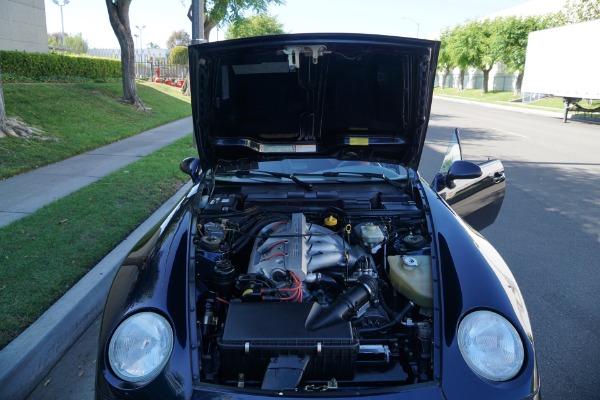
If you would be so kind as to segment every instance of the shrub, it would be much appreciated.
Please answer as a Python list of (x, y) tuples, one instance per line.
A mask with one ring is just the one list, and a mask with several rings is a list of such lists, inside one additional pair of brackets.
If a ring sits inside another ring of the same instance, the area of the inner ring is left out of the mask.
[(169, 60), (172, 64), (181, 65), (187, 65), (188, 63), (188, 48), (184, 46), (176, 46), (170, 51)]
[(84, 79), (100, 80), (121, 78), (121, 60), (108, 59), (78, 55), (33, 53), (14, 51), (0, 51), (0, 70), (10, 79), (16, 81), (35, 81), (39, 82), (50, 81), (80, 81)]

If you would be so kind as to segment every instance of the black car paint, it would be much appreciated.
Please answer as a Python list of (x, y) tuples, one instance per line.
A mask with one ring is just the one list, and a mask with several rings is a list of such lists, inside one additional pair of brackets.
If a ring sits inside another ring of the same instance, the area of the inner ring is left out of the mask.
[[(439, 297), (436, 303), (438, 308), (442, 303), (444, 307), (439, 310), (442, 322), (437, 326), (440, 337), (434, 339), (435, 345), (441, 347), (441, 357), (444, 361), (441, 372), (442, 386), (445, 396), (450, 399), (476, 398), (497, 399), (513, 398), (518, 399), (530, 396), (539, 390), (539, 381), (536, 371), (536, 364), (532, 332), (522, 295), (512, 274), (499, 254), (480, 234), (464, 223), (440, 196), (429, 190), (424, 190), (434, 224), (434, 239), (437, 249), (437, 271), (439, 276), (436, 293)], [(522, 339), (526, 354), (524, 364), (519, 374), (508, 382), (493, 382), (479, 377), (471, 371), (463, 359), (458, 346), (456, 335), (460, 320), (468, 313), (479, 309), (487, 309), (500, 313), (514, 325)]]
[[(219, 145), (219, 139), (209, 141), (201, 135), (197, 138), (203, 158), (184, 161), (182, 168), (196, 184), (174, 210), (141, 241), (127, 258), (117, 275), (107, 301), (100, 335), (96, 389), (96, 399), (208, 399), (215, 398), (248, 399), (283, 397), (313, 398), (312, 394), (318, 397), (398, 399), (537, 398), (539, 389), (531, 329), (521, 295), (512, 275), (496, 251), (479, 234), (464, 223), (457, 215), (461, 216), (478, 229), (494, 221), (501, 204), (505, 185), (501, 162), (481, 163), (482, 175), (476, 178), (449, 180), (441, 174), (433, 183), (433, 190), (421, 182), (416, 171), (425, 136), (439, 42), (373, 36), (321, 34), (259, 39), (284, 43), (317, 44), (328, 38), (337, 42), (342, 35), (349, 44), (361, 40), (364, 44), (387, 42), (393, 47), (402, 39), (402, 46), (416, 46), (414, 55), (423, 56), (422, 47), (430, 46), (431, 56), (424, 79), (430, 85), (410, 100), (416, 102), (405, 106), (410, 114), (411, 138), (395, 140), (407, 144), (406, 153), (387, 160), (410, 166), (411, 195), (427, 217), (427, 224), (432, 243), (433, 289), (433, 379), (427, 383), (376, 389), (333, 390), (310, 394), (303, 390), (265, 395), (266, 391), (211, 385), (200, 381), (199, 351), (201, 336), (197, 333), (193, 239), (196, 227), (195, 219), (202, 196), (206, 195), (200, 165), (205, 171), (215, 162), (214, 153), (206, 146)], [(458, 348), (456, 336), (459, 322), (467, 313), (480, 309), (488, 309), (500, 313), (516, 327), (525, 347), (525, 360), (520, 373), (507, 382), (493, 382), (480, 378), (467, 366)], [(162, 372), (150, 382), (128, 383), (116, 377), (108, 364), (107, 349), (113, 332), (124, 319), (137, 312), (149, 310), (159, 313), (168, 320), (174, 330), (174, 346), (171, 356)], [(206, 132), (212, 99), (206, 97), (210, 90), (206, 72), (198, 70), (201, 63), (196, 50), (222, 47), (227, 51), (235, 51), (237, 46), (245, 46), (253, 41), (245, 39), (224, 44), (197, 45), (190, 52), (192, 84), (196, 91), (191, 98), (196, 134)], [(350, 146), (358, 159), (371, 160), (371, 150), (384, 149), (378, 157), (391, 157), (398, 148), (387, 148), (374, 140), (372, 146)], [(299, 205), (306, 197), (301, 188), (280, 184), (284, 188), (278, 197)], [(233, 154), (233, 161), (239, 154), (258, 157), (262, 160), (286, 158), (280, 155), (253, 153), (243, 144), (243, 150)], [(346, 153), (329, 146), (323, 154), (349, 160)], [(346, 193), (356, 194), (360, 186), (346, 182)], [(313, 203), (319, 200), (320, 185), (316, 184), (316, 192), (312, 192)], [(418, 88), (411, 75), (405, 78)]]
[[(422, 195), (425, 209), (433, 222), (430, 226), (437, 251), (432, 254), (434, 261), (434, 312), (437, 323), (434, 332), (434, 382), (415, 386), (382, 389), (374, 391), (335, 393), (335, 397), (353, 397), (357, 395), (381, 399), (392, 398), (398, 399), (535, 398), (539, 389), (531, 329), (520, 291), (505, 263), (487, 241), (460, 220), (446, 202), (427, 186), (422, 184), (415, 173), (414, 185)], [(268, 398), (261, 394), (204, 384), (198, 380), (198, 367), (194, 354), (198, 352), (190, 334), (195, 327), (194, 304), (190, 299), (189, 281), (194, 277), (188, 253), (193, 225), (194, 195), (187, 195), (162, 224), (155, 227), (127, 258), (116, 277), (107, 302), (100, 335), (96, 395), (98, 399), (187, 399), (214, 398), (247, 399)], [(521, 336), (525, 349), (525, 361), (520, 374), (508, 382), (492, 382), (476, 376), (466, 364), (457, 346), (456, 331), (460, 319), (469, 312), (483, 307), (498, 312), (511, 321)], [(172, 325), (175, 337), (173, 353), (162, 373), (151, 382), (136, 384), (124, 382), (115, 376), (108, 365), (107, 350), (111, 335), (121, 321), (129, 315), (142, 310), (153, 310), (165, 316)], [(297, 393), (286, 393), (285, 396), (296, 397)], [(201, 190), (194, 186), (190, 193)]]
[[(190, 330), (195, 328), (195, 320), (190, 320), (190, 307), (188, 303), (188, 284), (190, 279), (189, 258), (190, 232), (192, 224), (191, 198), (185, 197), (165, 219), (156, 225), (140, 242), (124, 261), (115, 278), (106, 303), (100, 335), (100, 341), (96, 382), (96, 394), (98, 398), (158, 399), (171, 398), (190, 398), (193, 392), (192, 354), (195, 350), (190, 338)], [(151, 382), (131, 383), (119, 379), (112, 371), (108, 363), (107, 349), (110, 338), (119, 323), (132, 314), (148, 310), (156, 312), (164, 316), (170, 322), (174, 335), (174, 346), (172, 354), (162, 373)], [(144, 387), (144, 391), (135, 390)]]
[(475, 229), (480, 230), (490, 225), (495, 221), (503, 202), (506, 184), (504, 168), (501, 162), (497, 160), (489, 160), (477, 165), (468, 161), (459, 160), (452, 164), (451, 169), (457, 164), (463, 166), (464, 177), (468, 176), (466, 170), (472, 171), (479, 170), (479, 176), (474, 176), (469, 179), (447, 179), (451, 172), (437, 174), (432, 181), (432, 189), (445, 199), (455, 212)]

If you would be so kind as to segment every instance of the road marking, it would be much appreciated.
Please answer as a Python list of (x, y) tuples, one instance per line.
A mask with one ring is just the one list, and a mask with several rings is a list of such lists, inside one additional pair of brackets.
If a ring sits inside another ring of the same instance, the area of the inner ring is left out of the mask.
[(524, 135), (518, 134), (513, 132), (507, 131), (501, 129), (495, 128), (491, 128), (491, 129), (502, 132), (507, 134), (516, 136), (529, 139), (529, 137)]

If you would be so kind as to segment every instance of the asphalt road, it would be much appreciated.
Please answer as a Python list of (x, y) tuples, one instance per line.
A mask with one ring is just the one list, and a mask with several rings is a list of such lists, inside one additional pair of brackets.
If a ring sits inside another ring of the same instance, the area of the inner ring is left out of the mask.
[[(502, 210), (495, 224), (482, 232), (499, 251), (511, 267), (526, 300), (534, 332), (544, 400), (597, 399), (600, 392), (600, 348), (597, 337), (600, 332), (600, 203), (600, 125), (577, 122), (562, 123), (560, 117), (539, 116), (435, 99), (426, 146), (421, 165), (421, 175), (430, 180), (440, 164), (451, 133), (456, 127), (460, 128), (464, 158), (475, 160), (498, 158), (505, 164), (507, 180), (507, 194)], [(28, 400), (93, 400), (93, 386), (99, 321), (86, 332), (63, 359), (32, 393)]]
[(481, 106), (435, 100), (421, 174), (429, 180), (440, 163), (450, 134), (455, 127), (459, 127), (464, 158), (476, 160), (490, 157), (502, 160), (506, 168), (507, 191), (502, 210), (494, 225), (483, 230), (482, 234), (494, 245), (507, 262), (516, 278), (526, 302), (533, 328), (544, 400), (598, 399), (600, 395), (600, 345), (598, 341), (600, 330), (600, 185), (600, 125), (577, 122), (562, 123), (562, 119), (504, 111)]

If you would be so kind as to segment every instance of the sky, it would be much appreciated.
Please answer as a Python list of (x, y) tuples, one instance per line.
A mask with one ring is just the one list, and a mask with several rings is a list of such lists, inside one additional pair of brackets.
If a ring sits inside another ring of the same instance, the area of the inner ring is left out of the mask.
[[(286, 6), (272, 6), (268, 13), (277, 17), (278, 21), (284, 25), (284, 30), (293, 33), (318, 32), (351, 32), (416, 37), (433, 39), (442, 28), (451, 27), (462, 22), (488, 16), (512, 7), (523, 8), (525, 4), (536, 10), (565, 0), (369, 0), (286, 0)], [(183, 29), (191, 34), (191, 23), (187, 16), (190, 0), (174, 0), (132, 0), (129, 16), (133, 34), (136, 47), (147, 48), (150, 41), (166, 49), (166, 41), (172, 32)], [(89, 48), (119, 48), (118, 42), (109, 22), (105, 1), (99, 0), (71, 0), (63, 8), (64, 32), (70, 34), (80, 34), (87, 40)], [(45, 0), (47, 29), (49, 33), (61, 31), (61, 8), (50, 0)], [(210, 40), (223, 40), (224, 29), (213, 29)], [(65, 0), (59, 0), (60, 5)]]

